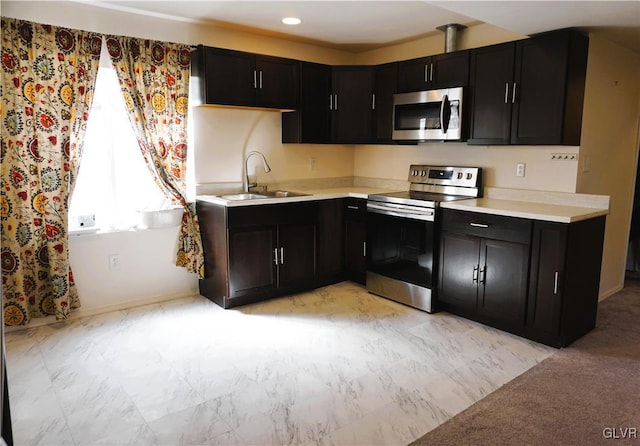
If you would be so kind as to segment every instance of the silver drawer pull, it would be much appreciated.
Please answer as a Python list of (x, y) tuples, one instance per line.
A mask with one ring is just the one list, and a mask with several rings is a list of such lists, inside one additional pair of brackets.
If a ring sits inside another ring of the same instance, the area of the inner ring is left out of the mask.
[(284, 249), (282, 246), (280, 249), (280, 255), (281, 253), (280, 260), (280, 264), (283, 265), (284, 263)]
[(350, 209), (355, 210), (359, 210), (360, 208), (358, 206), (348, 205), (347, 208)]
[(489, 225), (485, 224), (477, 223), (472, 223), (474, 222), (470, 223), (470, 226), (474, 227), (483, 228), (489, 228)]
[(559, 272), (557, 271), (555, 272), (554, 281), (554, 290), (553, 295), (558, 294), (558, 288)]
[(274, 261), (275, 265), (278, 265), (279, 262), (278, 257), (278, 248), (275, 248), (274, 251)]

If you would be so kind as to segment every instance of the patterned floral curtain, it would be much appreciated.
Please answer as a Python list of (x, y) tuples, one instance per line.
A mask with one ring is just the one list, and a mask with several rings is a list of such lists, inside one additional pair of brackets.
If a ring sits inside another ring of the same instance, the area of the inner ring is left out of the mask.
[(8, 325), (25, 325), (33, 318), (55, 315), (57, 319), (64, 319), (80, 305), (69, 262), (67, 227), (68, 205), (83, 148), (82, 143), (97, 73), (102, 39), (101, 35), (2, 17), (1, 110), (1, 152), (2, 188), (0, 211), (2, 230), (1, 253), (4, 322)]
[(204, 260), (198, 220), (194, 203), (188, 203), (186, 197), (187, 121), (191, 46), (116, 36), (107, 36), (106, 44), (121, 86), (131, 122), (144, 158), (156, 182), (167, 196), (184, 207), (181, 229), (178, 242), (177, 265), (197, 274), (199, 278), (204, 278)]

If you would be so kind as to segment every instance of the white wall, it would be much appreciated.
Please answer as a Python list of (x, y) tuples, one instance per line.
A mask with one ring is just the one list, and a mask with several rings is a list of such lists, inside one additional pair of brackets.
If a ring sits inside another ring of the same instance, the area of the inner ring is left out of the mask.
[[(70, 237), (70, 260), (82, 306), (79, 314), (89, 314), (139, 305), (198, 293), (198, 286), (194, 276), (183, 268), (175, 266), (175, 255), (177, 248), (178, 227), (164, 228)], [(109, 267), (109, 257), (112, 253), (119, 255), (119, 266), (112, 271)]]
[[(423, 143), (417, 146), (384, 146), (378, 145), (356, 146), (354, 158), (355, 162), (354, 175), (361, 177), (386, 178), (401, 180), (406, 180), (408, 173), (408, 166), (414, 163), (421, 164), (467, 166), (483, 166), (484, 186), (494, 187), (566, 192), (575, 192), (577, 161), (551, 161), (552, 154), (558, 153), (575, 154), (579, 152), (579, 147), (557, 146), (472, 146), (462, 143)], [(516, 163), (526, 163), (525, 177), (516, 177)]]
[[(245, 154), (253, 150), (262, 151), (272, 169), (270, 173), (264, 173), (260, 159), (253, 156), (249, 162), (249, 174), (257, 173), (257, 182), (262, 183), (279, 183), (296, 180), (338, 177), (349, 177), (353, 175), (353, 145), (315, 145), (281, 144), (281, 116), (280, 112), (225, 109), (204, 106), (193, 108), (195, 164), (195, 183), (230, 182), (241, 182)], [(316, 170), (310, 170), (310, 158), (316, 158)]]
[(576, 191), (582, 193), (592, 193), (610, 195), (610, 213), (607, 218), (600, 291), (600, 296), (608, 296), (623, 287), (636, 174), (638, 150), (638, 133), (640, 126), (640, 55), (593, 34), (590, 39), (582, 133), (581, 160), (578, 174)]

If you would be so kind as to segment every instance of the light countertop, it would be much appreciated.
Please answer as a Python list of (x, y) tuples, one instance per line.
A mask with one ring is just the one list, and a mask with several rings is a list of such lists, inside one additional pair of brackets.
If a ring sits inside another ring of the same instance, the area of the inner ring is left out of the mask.
[[(609, 196), (509, 189), (487, 188), (483, 198), (454, 201), (441, 203), (441, 208), (452, 209), (489, 214), (563, 223), (571, 223), (609, 214)], [(364, 199), (373, 194), (394, 192), (395, 190), (366, 187), (354, 187), (346, 186), (314, 189), (286, 189), (295, 192), (305, 193), (309, 195), (280, 198), (262, 198), (250, 200), (227, 200), (215, 195), (197, 195), (198, 200), (229, 207), (290, 203), (351, 197)]]
[(336, 188), (313, 189), (286, 189), (293, 192), (305, 193), (309, 195), (278, 198), (261, 198), (249, 200), (227, 200), (215, 195), (197, 195), (197, 200), (203, 201), (228, 207), (289, 203), (352, 197), (357, 198), (367, 199), (368, 195), (380, 193), (393, 192), (392, 190), (367, 187), (334, 187)]
[(534, 202), (509, 200), (490, 198), (480, 198), (442, 203), (440, 208), (453, 209), (481, 213), (530, 219), (564, 223), (571, 223), (596, 217), (608, 214), (608, 208), (587, 207)]

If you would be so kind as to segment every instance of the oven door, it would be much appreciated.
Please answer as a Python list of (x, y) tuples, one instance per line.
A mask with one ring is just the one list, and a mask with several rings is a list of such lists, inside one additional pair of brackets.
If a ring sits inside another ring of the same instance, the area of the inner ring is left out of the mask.
[(435, 278), (434, 264), (436, 239), (435, 238), (434, 209), (411, 207), (369, 201), (367, 208), (367, 289), (376, 294), (430, 312), (432, 311), (431, 296)]

